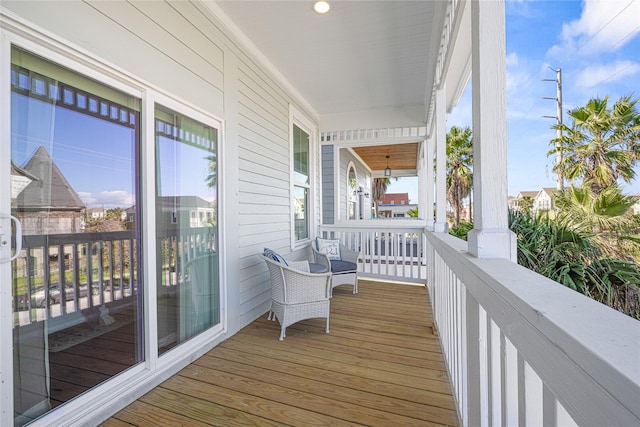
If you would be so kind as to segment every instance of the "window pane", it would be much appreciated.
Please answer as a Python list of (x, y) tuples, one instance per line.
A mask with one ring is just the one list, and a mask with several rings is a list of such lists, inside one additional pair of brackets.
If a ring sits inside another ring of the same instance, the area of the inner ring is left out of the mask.
[(164, 352), (205, 330), (219, 323), (219, 303), (217, 228), (217, 130), (160, 106), (156, 106), (155, 120), (156, 152), (156, 182), (157, 258), (158, 280), (157, 286), (158, 336), (159, 353)]
[(295, 186), (294, 189), (294, 215), (295, 237), (296, 241), (310, 238), (309, 237), (308, 205), (308, 188)]
[(294, 146), (294, 181), (299, 184), (309, 184), (309, 135), (295, 125), (293, 126)]
[[(126, 212), (135, 212), (139, 193), (136, 181), (139, 152), (139, 100), (24, 51), (13, 48), (12, 55), (11, 120), (11, 212), (22, 221), (23, 248), (18, 258), (12, 263), (14, 392), (15, 425), (23, 425), (143, 360), (141, 305), (142, 297), (138, 267), (140, 253), (137, 216), (132, 214), (127, 223)], [(123, 109), (136, 117), (133, 123), (122, 124), (86, 109), (86, 99), (96, 99)], [(84, 81), (82, 89), (76, 84)]]

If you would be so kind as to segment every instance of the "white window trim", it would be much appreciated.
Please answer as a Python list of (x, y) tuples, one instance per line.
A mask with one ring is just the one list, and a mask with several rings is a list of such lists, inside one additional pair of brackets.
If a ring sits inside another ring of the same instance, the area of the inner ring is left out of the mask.
[[(172, 97), (161, 89), (105, 61), (88, 51), (58, 39), (55, 35), (23, 21), (11, 12), (0, 10), (3, 22), (0, 32), (0, 70), (9, 70), (11, 62), (11, 45), (17, 46), (137, 98), (141, 99), (140, 133), (141, 203), (146, 206), (141, 224), (143, 251), (140, 268), (146, 283), (155, 283), (155, 230), (155, 213), (153, 207), (155, 202), (154, 181), (155, 156), (154, 107), (156, 102), (189, 116), (204, 123), (216, 123), (218, 131), (219, 180), (218, 203), (219, 223), (224, 223), (224, 155), (225, 125), (222, 119), (176, 97)], [(176, 373), (194, 359), (209, 351), (227, 330), (226, 285), (226, 237), (224, 227), (219, 227), (219, 243), (220, 324), (198, 335), (159, 358), (157, 353), (156, 306), (155, 286), (148, 286), (144, 299), (145, 361), (115, 376), (65, 404), (64, 410), (54, 410), (38, 420), (37, 425), (60, 425), (74, 423), (81, 419), (97, 418), (127, 404), (168, 377)], [(0, 425), (13, 425), (13, 357), (11, 351), (0, 353)], [(0, 74), (3, 91), (0, 89), (0, 105), (5, 113), (0, 118), (1, 141), (10, 141), (10, 72)], [(0, 339), (4, 342), (13, 342), (11, 298), (0, 298)], [(9, 263), (2, 263), (0, 267), (0, 283), (10, 283), (11, 268)], [(0, 187), (0, 210), (10, 209), (10, 192)], [(1, 159), (10, 158), (10, 143), (0, 144)], [(2, 165), (0, 172), (1, 182), (8, 182), (9, 168)], [(3, 287), (0, 295), (7, 295)]]
[[(317, 227), (316, 196), (319, 194), (318, 189), (318, 184), (319, 180), (317, 176), (318, 169), (316, 162), (318, 157), (316, 153), (318, 145), (318, 129), (314, 122), (306, 115), (293, 105), (289, 104), (289, 148), (290, 154), (289, 158), (290, 162), (289, 174), (290, 178), (290, 228), (291, 238), (290, 245), (292, 251), (299, 249), (308, 245), (310, 241), (315, 238)], [(297, 126), (309, 135), (309, 192), (308, 196), (309, 200), (309, 205), (307, 210), (309, 218), (309, 238), (296, 241), (295, 234), (295, 217), (293, 199), (294, 188), (296, 185), (294, 178), (294, 164), (293, 157), (294, 149), (293, 126)]]

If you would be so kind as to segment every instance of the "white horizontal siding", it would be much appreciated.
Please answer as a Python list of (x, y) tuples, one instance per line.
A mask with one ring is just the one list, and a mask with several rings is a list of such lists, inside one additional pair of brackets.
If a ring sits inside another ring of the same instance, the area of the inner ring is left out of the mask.
[[(223, 50), (219, 45), (201, 35), (203, 30), (194, 26), (189, 15), (183, 16), (170, 5), (163, 2), (115, 2), (11, 1), (3, 1), (3, 6), (30, 21), (90, 52), (96, 56), (142, 79), (219, 116), (223, 114)], [(191, 14), (198, 11), (191, 7)], [(190, 40), (187, 45), (183, 40)]]
[[(72, 2), (62, 1), (2, 1), (3, 7), (58, 38), (75, 46), (139, 79), (233, 124), (235, 135), (226, 135), (223, 144), (233, 140), (233, 159), (226, 157), (224, 147), (221, 163), (234, 166), (225, 170), (221, 193), (228, 203), (225, 211), (235, 215), (232, 228), (227, 227), (223, 216), (220, 223), (227, 233), (227, 245), (233, 245), (234, 259), (227, 262), (234, 269), (226, 274), (235, 282), (228, 286), (228, 300), (234, 302), (227, 312), (234, 317), (239, 311), (241, 317), (229, 320), (231, 333), (248, 323), (267, 308), (270, 294), (266, 269), (255, 255), (267, 246), (286, 254), (290, 251), (291, 207), (289, 171), (291, 159), (289, 135), (289, 104), (297, 104), (291, 96), (226, 29), (224, 24), (203, 4), (196, 1), (167, 2), (163, 1)], [(316, 192), (316, 212), (320, 207), (319, 192)], [(232, 194), (224, 194), (226, 187), (234, 188)], [(224, 94), (224, 87), (232, 88), (232, 92)], [(320, 179), (318, 170), (315, 178)]]
[(238, 82), (239, 124), (240, 129), (239, 166), (239, 252), (244, 266), (239, 275), (239, 290), (241, 294), (241, 315), (251, 320), (269, 305), (270, 297), (270, 288), (268, 275), (262, 261), (254, 255), (267, 247), (283, 253), (287, 253), (290, 237), (290, 192), (289, 169), (290, 162), (288, 106), (285, 95), (267, 76), (246, 63), (239, 62)]

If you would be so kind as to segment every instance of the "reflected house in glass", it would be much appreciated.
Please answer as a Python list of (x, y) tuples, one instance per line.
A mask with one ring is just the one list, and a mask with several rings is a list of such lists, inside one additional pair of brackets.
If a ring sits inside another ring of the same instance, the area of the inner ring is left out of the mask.
[(215, 208), (212, 203), (198, 196), (163, 196), (158, 198), (158, 222), (168, 227), (172, 224), (183, 223), (188, 223), (191, 228), (209, 226), (215, 217)]
[(82, 223), (82, 213), (85, 205), (71, 185), (64, 176), (47, 151), (44, 146), (40, 146), (33, 154), (22, 169), (22, 173), (15, 169), (15, 179), (19, 182), (29, 178), (31, 180), (11, 202), (16, 208), (17, 217), (21, 221), (23, 234), (28, 235), (51, 233), (57, 234), (81, 232)]

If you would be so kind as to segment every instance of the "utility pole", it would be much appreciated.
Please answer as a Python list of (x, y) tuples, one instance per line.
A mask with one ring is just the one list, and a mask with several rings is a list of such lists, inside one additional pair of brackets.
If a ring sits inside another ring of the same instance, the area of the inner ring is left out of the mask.
[[(552, 81), (557, 83), (557, 95), (555, 98), (551, 97), (543, 97), (543, 99), (554, 100), (557, 102), (557, 112), (556, 116), (544, 116), (542, 117), (556, 119), (558, 124), (557, 135), (558, 142), (557, 145), (558, 150), (557, 153), (557, 164), (561, 166), (563, 159), (563, 154), (560, 140), (562, 136), (562, 132), (559, 126), (563, 124), (562, 99), (562, 77), (561, 68), (555, 69), (547, 67), (556, 73), (556, 79), (542, 79), (542, 81)], [(562, 170), (559, 166), (557, 174), (557, 190), (564, 190), (564, 182)]]

